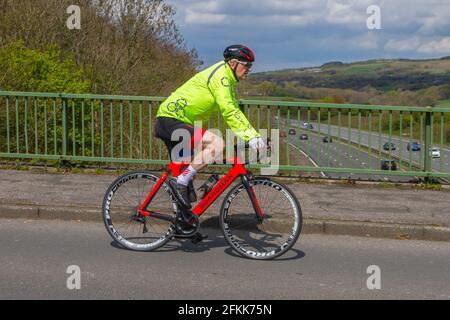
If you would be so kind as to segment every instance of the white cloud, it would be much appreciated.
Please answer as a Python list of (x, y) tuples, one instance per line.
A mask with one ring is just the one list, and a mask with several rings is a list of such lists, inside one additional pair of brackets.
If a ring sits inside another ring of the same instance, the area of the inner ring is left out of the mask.
[(191, 9), (186, 9), (186, 11), (185, 22), (189, 24), (198, 24), (202, 25), (209, 24), (215, 25), (219, 23), (223, 23), (226, 20), (227, 16), (223, 14), (208, 13), (196, 11)]
[(415, 37), (411, 38), (401, 39), (391, 39), (386, 42), (384, 46), (385, 51), (401, 52), (416, 51), (419, 46), (420, 46), (421, 42), (419, 38)]
[(330, 23), (335, 24), (346, 24), (365, 23), (366, 19), (367, 19), (366, 10), (370, 3), (368, 5), (366, 1), (358, 1), (358, 2), (351, 0), (342, 1), (336, 0), (328, 0), (325, 13), (325, 20)]
[(323, 4), (324, 0), (315, 0), (317, 1), (311, 0), (302, 1), (294, 0), (275, 0), (271, 1), (269, 0), (265, 0), (263, 1), (256, 1), (259, 3), (266, 3), (267, 6), (272, 9), (292, 12), (294, 10), (302, 11), (307, 10), (309, 11), (314, 9), (317, 5), (319, 2), (319, 4)]
[[(395, 57), (427, 57), (431, 54), (450, 54), (450, 0), (290, 0), (165, 0), (170, 4), (174, 5), (177, 11), (176, 21), (189, 44), (202, 49), (198, 51), (205, 61), (214, 61), (219, 57), (223, 46), (229, 43), (245, 43), (262, 53), (258, 62), (267, 65), (275, 63), (273, 57), (280, 57), (279, 64), (292, 63), (301, 59), (301, 64), (307, 64), (311, 61), (320, 61), (359, 59), (390, 56)], [(366, 22), (370, 15), (366, 9), (372, 5), (380, 6), (381, 22), (381, 30), (368, 30)]]
[(450, 54), (450, 37), (446, 37), (439, 40), (431, 41), (423, 44), (418, 48), (418, 52), (424, 53), (445, 54)]
[[(419, 0), (352, 0), (247, 0), (243, 1), (217, 0), (165, 0), (175, 6), (183, 21), (189, 24), (203, 24), (205, 20), (211, 19), (210, 23), (214, 23), (214, 17), (217, 17), (216, 24), (222, 23), (223, 19), (240, 21), (242, 17), (256, 18), (261, 17), (269, 20), (277, 21), (278, 17), (286, 17), (284, 25), (291, 24), (295, 26), (308, 24), (320, 27), (328, 24), (343, 25), (364, 25), (368, 17), (366, 10), (371, 5), (378, 5), (381, 9), (382, 24), (386, 23), (390, 30), (415, 27), (415, 31), (421, 34), (427, 34), (448, 29), (450, 25), (450, 0), (429, 0), (425, 1)], [(206, 15), (205, 19), (196, 20), (197, 15)], [(247, 23), (253, 20), (246, 20)]]
[(448, 30), (450, 27), (450, 2), (447, 6), (443, 7), (439, 7), (440, 11), (435, 9), (426, 16), (421, 19), (422, 25), (419, 30), (419, 33), (423, 34), (427, 34), (431, 35), (442, 30)]
[(443, 37), (433, 40), (428, 37), (424, 37), (414, 36), (409, 38), (397, 39), (392, 39), (386, 42), (384, 48), (386, 51), (399, 52), (415, 52), (427, 54), (450, 54), (450, 37)]
[[(288, 25), (297, 26), (312, 25), (318, 22), (336, 24), (364, 22), (366, 16), (365, 7), (355, 0), (345, 1), (346, 3), (336, 0), (256, 0), (236, 1), (216, 0), (204, 1), (198, 0), (191, 1), (169, 0), (168, 2), (174, 4), (184, 17), (184, 22), (194, 25), (204, 23), (204, 19), (196, 20), (197, 15), (206, 15), (212, 19), (217, 15), (218, 18), (217, 23), (228, 21), (262, 23), (262, 26), (266, 26), (270, 23), (280, 23), (284, 26)], [(370, 0), (362, 0), (365, 2)]]

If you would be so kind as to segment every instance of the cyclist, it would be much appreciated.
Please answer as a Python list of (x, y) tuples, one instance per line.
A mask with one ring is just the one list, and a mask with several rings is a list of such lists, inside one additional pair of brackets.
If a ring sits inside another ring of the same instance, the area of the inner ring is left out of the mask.
[(219, 111), (235, 135), (247, 142), (252, 149), (264, 148), (265, 144), (259, 133), (254, 129), (238, 106), (235, 95), (235, 87), (238, 81), (247, 79), (248, 75), (255, 60), (255, 55), (251, 49), (243, 45), (232, 45), (223, 50), (224, 61), (221, 61), (198, 73), (190, 79), (169, 96), (160, 106), (156, 115), (157, 119), (155, 130), (156, 137), (162, 139), (167, 147), (171, 158), (173, 161), (172, 149), (183, 140), (172, 141), (172, 133), (177, 129), (184, 129), (189, 132), (191, 139), (191, 149), (201, 141), (203, 149), (195, 155), (192, 162), (176, 180), (169, 180), (170, 184), (178, 201), (187, 209), (191, 209), (191, 202), (196, 202), (196, 196), (192, 181), (193, 177), (202, 169), (222, 155), (225, 146), (222, 138), (209, 131), (201, 130), (194, 132), (194, 121), (206, 121), (213, 112)]

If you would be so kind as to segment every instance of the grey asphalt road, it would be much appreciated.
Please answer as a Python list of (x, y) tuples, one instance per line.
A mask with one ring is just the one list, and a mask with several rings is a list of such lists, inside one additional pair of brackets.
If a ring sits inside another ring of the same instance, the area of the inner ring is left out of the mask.
[[(302, 235), (293, 250), (276, 261), (253, 261), (239, 257), (230, 249), (218, 230), (204, 229), (210, 238), (197, 246), (185, 241), (173, 241), (157, 252), (134, 252), (119, 248), (109, 236), (101, 223), (94, 223), (48, 220), (0, 219), (0, 299), (194, 299), (408, 299), (450, 299), (450, 246), (445, 242), (391, 240), (340, 236)], [(78, 266), (80, 271), (79, 289), (69, 289), (67, 285), (78, 283), (72, 278), (77, 274), (69, 266)], [(369, 289), (367, 283), (372, 284), (376, 289)]]
[[(418, 141), (414, 139), (411, 139), (408, 133), (403, 137), (394, 136), (389, 137), (388, 135), (382, 134), (381, 135), (377, 132), (368, 132), (363, 130), (359, 131), (356, 129), (349, 129), (345, 127), (341, 127), (340, 134), (343, 138), (348, 139), (350, 136), (350, 140), (361, 145), (366, 147), (379, 148), (383, 146), (387, 142), (391, 141), (395, 145), (396, 149), (391, 151), (391, 154), (404, 160), (418, 166), (423, 166), (423, 151), (424, 153), (423, 143), (419, 142), (422, 146), (421, 151), (407, 151), (407, 144), (412, 141)], [(439, 148), (441, 153), (441, 157), (432, 159), (432, 169), (439, 172), (450, 172), (450, 150), (436, 142), (433, 146)], [(338, 137), (339, 133), (338, 127), (329, 125), (330, 134)], [(314, 123), (317, 129), (323, 132), (328, 132), (328, 125), (321, 124), (320, 127), (318, 124)]]
[[(312, 131), (307, 132), (303, 130), (296, 129), (295, 135), (288, 135), (289, 143), (305, 155), (310, 157), (313, 164), (322, 167), (346, 168), (367, 169), (371, 169), (380, 170), (380, 159), (375, 155), (370, 155), (363, 150), (342, 142), (335, 138), (329, 143), (324, 143), (322, 140), (323, 135), (319, 135)], [(389, 176), (340, 173), (327, 172), (323, 171), (322, 176), (330, 178), (349, 178), (367, 180), (376, 180), (378, 181), (389, 180), (397, 182), (406, 182), (411, 181), (412, 177), (402, 176)], [(309, 139), (305, 140), (300, 140), (300, 134), (307, 133)]]
[[(402, 137), (396, 136), (394, 135), (390, 137), (385, 134), (379, 134), (379, 132), (375, 130), (371, 132), (350, 128), (343, 126), (340, 128), (334, 125), (322, 124), (311, 122), (314, 127), (313, 132), (318, 132), (322, 135), (328, 134), (334, 137), (340, 137), (343, 139), (349, 140), (362, 146), (381, 150), (386, 142), (392, 142), (396, 146), (395, 150), (389, 150), (385, 151), (388, 155), (390, 151), (391, 156), (399, 158), (408, 163), (409, 170), (413, 170), (413, 168), (409, 167), (409, 163), (414, 166), (422, 167), (424, 154), (423, 142), (418, 141), (422, 146), (421, 151), (407, 151), (407, 143), (418, 140), (411, 139), (408, 128), (404, 130), (406, 136)], [(441, 156), (438, 158), (433, 158), (431, 166), (433, 171), (450, 173), (450, 148), (440, 145), (440, 141), (435, 141), (434, 146), (440, 149)], [(298, 123), (298, 120), (290, 120), (291, 125), (301, 128), (302, 122)], [(389, 156), (382, 156), (388, 158)]]

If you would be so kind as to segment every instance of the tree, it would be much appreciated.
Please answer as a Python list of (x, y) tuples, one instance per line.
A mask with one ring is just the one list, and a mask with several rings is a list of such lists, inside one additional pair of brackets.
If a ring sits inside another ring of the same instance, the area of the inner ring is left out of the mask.
[[(0, 46), (21, 40), (27, 48), (43, 50), (54, 44), (60, 49), (63, 56), (75, 55), (77, 65), (82, 67), (91, 84), (90, 92), (108, 94), (166, 95), (192, 75), (201, 63), (195, 50), (187, 50), (184, 41), (173, 20), (174, 8), (161, 0), (15, 0), (0, 0)], [(81, 30), (70, 30), (66, 24), (68, 17), (67, 8), (74, 4), (81, 8)]]
[(276, 89), (276, 84), (272, 83), (274, 82), (267, 81), (263, 81), (259, 86), (259, 90), (263, 96), (269, 96), (273, 95)]
[[(84, 78), (83, 70), (77, 65), (73, 56), (62, 57), (60, 49), (54, 45), (45, 50), (30, 49), (25, 47), (23, 41), (8, 44), (0, 49), (0, 87), (4, 90), (15, 91), (84, 93), (89, 92), (90, 82)], [(49, 125), (53, 123), (61, 123), (63, 117), (61, 99), (33, 99), (25, 98), (2, 98), (0, 102), (1, 109), (0, 116), (0, 140), (4, 140), (7, 134), (6, 121), (8, 115), (11, 120), (15, 115), (17, 122), (11, 121), (9, 131), (11, 135), (10, 140), (11, 148), (17, 152), (36, 153), (45, 149), (53, 151), (62, 149), (62, 127)], [(73, 121), (77, 123), (76, 128), (81, 127), (81, 108), (73, 105), (73, 112), (67, 112), (65, 116), (68, 122)], [(67, 132), (68, 140), (74, 137), (77, 147), (81, 144), (81, 137), (71, 127)], [(83, 120), (90, 121), (92, 116), (86, 115)], [(47, 125), (47, 130), (37, 130)], [(33, 144), (28, 143), (32, 140), (37, 142)], [(9, 104), (9, 108), (4, 107)], [(19, 131), (19, 135), (14, 134)], [(89, 138), (85, 141), (90, 142)]]
[(77, 66), (73, 56), (64, 58), (61, 55), (61, 51), (54, 45), (43, 51), (25, 48), (23, 41), (11, 43), (0, 49), (0, 87), (4, 90), (12, 91), (53, 92), (85, 93), (89, 91), (90, 81), (85, 79), (82, 69)]

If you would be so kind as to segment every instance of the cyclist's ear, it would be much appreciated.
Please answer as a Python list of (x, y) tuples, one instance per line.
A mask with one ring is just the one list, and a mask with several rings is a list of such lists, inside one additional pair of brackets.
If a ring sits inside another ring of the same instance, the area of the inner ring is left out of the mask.
[(230, 60), (229, 60), (225, 63), (229, 63), (228, 64), (232, 69), (236, 66), (237, 62), (237, 61), (232, 59)]

